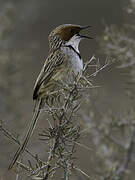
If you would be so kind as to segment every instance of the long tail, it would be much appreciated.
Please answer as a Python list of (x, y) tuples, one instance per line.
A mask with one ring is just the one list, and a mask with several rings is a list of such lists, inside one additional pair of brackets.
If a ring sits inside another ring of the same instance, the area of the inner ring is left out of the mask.
[(37, 99), (35, 104), (33, 116), (27, 131), (25, 135), (24, 139), (22, 143), (15, 154), (12, 161), (11, 162), (9, 166), (9, 169), (11, 169), (15, 164), (19, 157), (24, 151), (30, 138), (31, 137), (36, 125), (40, 112), (41, 103), (41, 99)]

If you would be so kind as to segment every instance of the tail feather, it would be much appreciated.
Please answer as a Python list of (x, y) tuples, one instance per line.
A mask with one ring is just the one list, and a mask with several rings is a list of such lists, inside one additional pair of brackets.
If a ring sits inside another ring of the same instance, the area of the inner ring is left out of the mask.
[(9, 169), (11, 169), (15, 164), (19, 157), (24, 151), (27, 145), (29, 140), (32, 135), (36, 125), (40, 112), (41, 103), (41, 99), (37, 99), (39, 100), (36, 100), (36, 104), (35, 104), (33, 116), (27, 131), (25, 135), (24, 139), (22, 143), (16, 152), (14, 156), (12, 161), (11, 162), (9, 166)]

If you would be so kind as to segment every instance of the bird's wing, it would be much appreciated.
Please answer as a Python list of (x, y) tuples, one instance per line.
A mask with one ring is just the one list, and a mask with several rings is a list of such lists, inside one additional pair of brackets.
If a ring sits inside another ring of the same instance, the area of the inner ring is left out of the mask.
[(50, 53), (50, 54), (46, 60), (44, 65), (36, 81), (34, 88), (33, 99), (37, 99), (38, 92), (42, 83), (47, 84), (49, 81), (53, 76), (59, 67), (63, 64), (64, 56), (64, 55), (60, 50), (56, 50), (55, 52)]

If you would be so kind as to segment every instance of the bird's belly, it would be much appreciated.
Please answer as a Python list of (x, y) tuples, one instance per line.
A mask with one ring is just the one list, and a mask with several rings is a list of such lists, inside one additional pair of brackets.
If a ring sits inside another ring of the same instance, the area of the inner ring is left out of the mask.
[(74, 54), (70, 56), (69, 60), (69, 64), (71, 64), (71, 67), (75, 74), (76, 75), (78, 75), (78, 73), (81, 73), (83, 69), (83, 62), (81, 58), (80, 60), (80, 57), (76, 54)]
[(73, 71), (76, 76), (77, 74), (82, 72), (83, 68), (83, 61), (78, 54), (71, 49), (65, 47), (64, 46), (63, 51), (66, 56), (67, 65), (69, 69)]
[(82, 73), (83, 67), (83, 62), (79, 55), (75, 52), (74, 51), (64, 47), (62, 50), (64, 54), (64, 58), (63, 63), (60, 67), (56, 74), (53, 77), (54, 80), (57, 81), (61, 81), (63, 85), (64, 84), (72, 84), (74, 81), (76, 76), (77, 76)]

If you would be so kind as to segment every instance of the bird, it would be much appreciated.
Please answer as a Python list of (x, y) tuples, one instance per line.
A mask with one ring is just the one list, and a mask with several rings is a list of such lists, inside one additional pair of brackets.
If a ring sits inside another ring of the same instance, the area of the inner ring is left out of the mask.
[(33, 100), (35, 100), (35, 104), (33, 112), (33, 116), (24, 138), (18, 149), (15, 154), (9, 166), (9, 169), (12, 169), (16, 163), (21, 154), (23, 153), (27, 145), (29, 140), (32, 135), (39, 117), (40, 112), (43, 100), (47, 98), (52, 93), (57, 89), (58, 83), (56, 82), (61, 82), (65, 84), (69, 84), (73, 81), (73, 77), (78, 75), (78, 74), (82, 73), (83, 69), (83, 61), (80, 54), (79, 47), (80, 41), (87, 38), (92, 39), (91, 37), (83, 35), (80, 34), (81, 31), (90, 27), (92, 26), (84, 26), (73, 24), (62, 24), (64, 25), (60, 25), (50, 32), (49, 37), (49, 54), (45, 61), (45, 62), (37, 79), (34, 88), (33, 96)]

